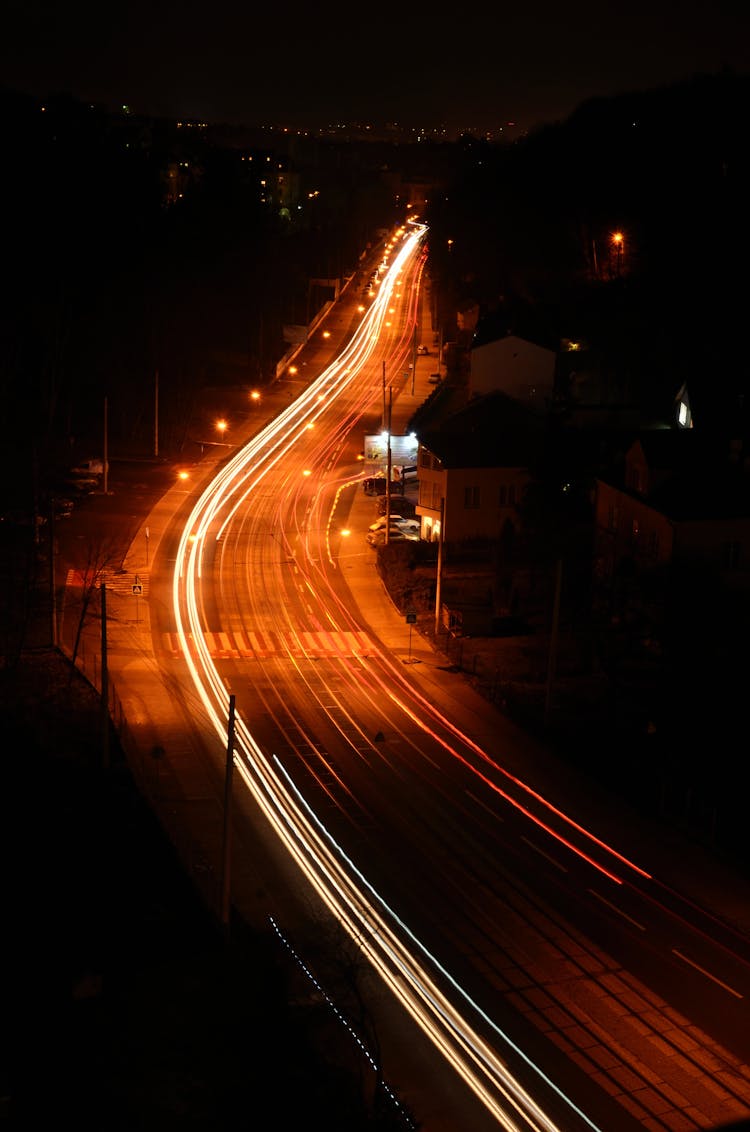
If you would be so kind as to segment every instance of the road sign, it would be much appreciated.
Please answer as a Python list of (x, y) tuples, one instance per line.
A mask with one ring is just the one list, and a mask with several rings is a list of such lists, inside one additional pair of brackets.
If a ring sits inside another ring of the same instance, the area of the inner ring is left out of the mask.
[(415, 609), (409, 608), (406, 612), (406, 624), (415, 624), (417, 621), (417, 613)]
[(132, 591), (133, 595), (137, 596), (141, 596), (143, 592), (143, 587), (142, 583), (138, 582), (132, 585)]

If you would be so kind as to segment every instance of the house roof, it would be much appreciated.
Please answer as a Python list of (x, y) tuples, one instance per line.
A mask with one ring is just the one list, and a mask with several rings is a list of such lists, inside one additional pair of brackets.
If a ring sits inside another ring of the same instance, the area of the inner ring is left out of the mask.
[(560, 350), (560, 339), (550, 328), (543, 324), (541, 319), (528, 312), (515, 313), (511, 316), (506, 310), (501, 308), (480, 315), (472, 339), (471, 348), (474, 349), (508, 337), (515, 337), (556, 353)]
[(713, 469), (695, 469), (677, 474), (664, 481), (648, 496), (647, 503), (661, 513), (676, 521), (690, 521), (750, 518), (750, 478), (742, 466), (726, 466)]
[(526, 467), (536, 460), (543, 444), (546, 427), (545, 417), (499, 391), (472, 399), (466, 407), (443, 421), (438, 428), (428, 429), (420, 437), (421, 443), (440, 459), (446, 468), (473, 467)]
[(657, 474), (645, 496), (647, 504), (674, 521), (713, 520), (750, 517), (750, 478), (742, 460), (732, 461), (729, 447), (724, 439), (691, 430), (660, 429), (641, 432), (633, 443), (640, 444), (650, 471)]

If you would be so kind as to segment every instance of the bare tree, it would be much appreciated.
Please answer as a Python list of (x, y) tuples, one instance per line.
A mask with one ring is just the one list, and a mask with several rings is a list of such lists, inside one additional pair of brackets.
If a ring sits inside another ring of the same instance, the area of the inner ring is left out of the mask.
[(84, 629), (89, 620), (100, 613), (99, 596), (101, 583), (106, 571), (120, 561), (120, 543), (113, 538), (107, 539), (91, 539), (87, 545), (85, 563), (78, 571), (80, 582), (80, 594), (77, 605), (77, 620), (72, 655), (72, 665), (75, 666)]

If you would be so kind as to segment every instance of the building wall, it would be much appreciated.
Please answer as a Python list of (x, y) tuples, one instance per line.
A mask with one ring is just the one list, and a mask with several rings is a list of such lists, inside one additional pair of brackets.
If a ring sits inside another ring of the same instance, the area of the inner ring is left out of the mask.
[(525, 468), (478, 468), (444, 469), (438, 460), (425, 449), (421, 449), (419, 467), (419, 496), (416, 511), (421, 520), (420, 537), (430, 540), (438, 537), (441, 515), (441, 501), (445, 499), (444, 512), (444, 537), (447, 544), (477, 538), (497, 539), (508, 520), (519, 529), (518, 507), (530, 478)]
[(667, 564), (672, 560), (674, 544), (674, 526), (668, 518), (648, 506), (646, 502), (602, 481), (597, 481), (595, 493), (595, 549), (597, 574), (602, 578), (612, 578), (623, 559), (631, 559), (637, 567), (644, 570)]
[(727, 518), (684, 522), (676, 525), (674, 556), (708, 565), (718, 570), (724, 576), (724, 580), (735, 584), (750, 585), (750, 518)]
[(470, 360), (470, 393), (479, 395), (500, 391), (529, 406), (542, 408), (553, 393), (557, 358), (555, 352), (513, 335), (471, 349)]
[(476, 538), (498, 539), (507, 518), (518, 528), (517, 506), (529, 477), (522, 468), (463, 468), (450, 470), (447, 475), (447, 492), (445, 541), (454, 542)]

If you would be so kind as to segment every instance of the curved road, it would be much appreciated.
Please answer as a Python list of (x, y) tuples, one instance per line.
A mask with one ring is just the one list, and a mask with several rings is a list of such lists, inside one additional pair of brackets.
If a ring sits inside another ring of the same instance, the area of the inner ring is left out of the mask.
[[(399, 232), (386, 249), (380, 285), (361, 310), (352, 303), (335, 340), (336, 358), (305, 384), (298, 396), (217, 470), (196, 499), (188, 495), (160, 547), (159, 578), (170, 559), (171, 583), (152, 586), (151, 623), (155, 643), (174, 642), (176, 657), (160, 657), (184, 716), (201, 733), (219, 790), (231, 694), (236, 704), (234, 758), (235, 835), (233, 872), (245, 837), (258, 837), (258, 811), (265, 815), (268, 851), (284, 849), (285, 889), (305, 892), (301, 906), (338, 924), (377, 976), (369, 982), (373, 1013), (379, 1018), (385, 1079), (398, 1080), (404, 1069), (404, 1043), (423, 1049), (407, 1072), (437, 1075), (435, 1058), (451, 1066), (455, 1082), (423, 1125), (432, 1131), (462, 1127), (565, 1130), (708, 1129), (750, 1115), (749, 942), (659, 882), (644, 862), (621, 855), (600, 828), (594, 833), (532, 788), (517, 772), (512, 731), (454, 715), (389, 649), (367, 622), (367, 603), (347, 585), (346, 558), (366, 553), (347, 528), (358, 507), (361, 474), (356, 457), (364, 421), (383, 405), (383, 374), (402, 373), (411, 359), (424, 266), (423, 230)], [(286, 898), (273, 898), (278, 917), (289, 914)]]

